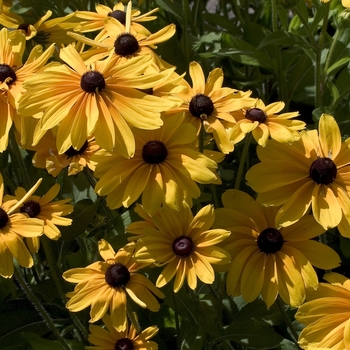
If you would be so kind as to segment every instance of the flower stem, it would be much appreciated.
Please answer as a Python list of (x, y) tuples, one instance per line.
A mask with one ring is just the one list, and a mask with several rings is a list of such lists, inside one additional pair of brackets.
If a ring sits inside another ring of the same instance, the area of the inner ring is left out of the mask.
[(252, 135), (253, 134), (249, 133), (246, 135), (244, 147), (242, 153), (236, 179), (235, 185), (235, 189), (239, 189), (241, 183), (243, 172), (245, 165), (251, 139)]
[(129, 303), (127, 303), (127, 313), (130, 320), (132, 324), (135, 329), (137, 334), (141, 333), (141, 329), (138, 322), (136, 317), (131, 308)]
[(277, 9), (276, 0), (271, 0), (272, 16), (272, 28), (273, 32), (276, 32), (277, 30)]
[(47, 326), (56, 337), (58, 341), (62, 344), (63, 348), (67, 350), (71, 350), (71, 348), (65, 339), (61, 336), (52, 320), (50, 315), (45, 309), (41, 303), (34, 294), (24, 279), (20, 271), (19, 272), (19, 267), (15, 266), (14, 275), (22, 289), (28, 298), (33, 304), (38, 312), (45, 322)]
[(26, 168), (24, 164), (20, 149), (16, 140), (14, 132), (14, 127), (12, 127), (9, 134), (10, 140), (10, 153), (18, 169), (19, 174), (21, 179), (24, 186), (28, 190), (31, 186), (31, 182)]
[(282, 316), (288, 327), (294, 339), (293, 339), (296, 344), (297, 344), (298, 339), (298, 335), (287, 313), (286, 312), (284, 303), (279, 295), (278, 296), (276, 300), (276, 303)]

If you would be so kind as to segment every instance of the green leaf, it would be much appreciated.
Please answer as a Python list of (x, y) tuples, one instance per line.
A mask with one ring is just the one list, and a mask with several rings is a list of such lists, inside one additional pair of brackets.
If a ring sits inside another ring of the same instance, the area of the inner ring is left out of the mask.
[(350, 57), (345, 57), (340, 59), (336, 62), (330, 67), (327, 69), (326, 74), (328, 75), (338, 70), (348, 63), (350, 61)]
[(94, 202), (89, 199), (83, 199), (75, 204), (73, 213), (68, 216), (73, 220), (71, 225), (69, 226), (60, 227), (61, 234), (64, 240), (69, 240), (73, 239), (83, 233), (92, 219), (96, 211), (98, 201)]
[[(47, 340), (42, 338), (36, 334), (30, 333), (21, 333), (21, 337), (25, 339), (30, 345), (33, 350), (65, 350), (65, 349), (62, 344), (57, 341)], [(79, 343), (74, 341), (68, 340), (67, 341), (67, 342), (71, 350), (84, 350), (85, 347), (83, 343)]]
[(175, 16), (180, 22), (181, 23), (182, 23), (183, 17), (182, 9), (181, 4), (182, 3), (174, 1), (172, 2), (170, 1), (156, 0), (156, 3), (159, 8), (161, 8)]
[(201, 326), (196, 324), (188, 324), (188, 327), (185, 328), (184, 336), (182, 340), (180, 349), (183, 350), (202, 350), (203, 348), (203, 341), (205, 337), (205, 335)]
[(257, 322), (257, 321), (250, 320), (246, 321), (233, 322), (227, 327), (225, 329), (221, 336), (213, 340), (212, 342), (217, 344), (224, 341), (230, 340), (249, 347), (252, 348), (266, 349), (275, 347), (284, 339), (282, 336), (274, 332), (272, 328), (266, 324)]
[(237, 38), (225, 33), (222, 33), (222, 45), (224, 48), (218, 51), (216, 55), (224, 57), (229, 57), (234, 60), (243, 64), (261, 67), (273, 71), (274, 67), (273, 63), (269, 57), (261, 51), (257, 49), (252, 45), (248, 43), (241, 39)]

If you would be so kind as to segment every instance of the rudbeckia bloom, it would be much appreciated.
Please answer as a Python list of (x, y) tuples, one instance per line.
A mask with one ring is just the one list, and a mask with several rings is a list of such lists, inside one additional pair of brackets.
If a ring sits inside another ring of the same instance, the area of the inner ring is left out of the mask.
[(312, 208), (312, 213), (318, 223), (326, 229), (337, 226), (343, 235), (350, 236), (350, 231), (345, 229), (350, 226), (350, 151), (349, 144), (342, 141), (338, 125), (332, 116), (323, 114), (319, 122), (319, 130), (302, 131), (300, 140), (293, 143), (291, 145), (270, 140), (265, 148), (258, 147), (258, 156), (262, 163), (253, 166), (247, 173), (246, 177), (249, 186), (259, 193), (259, 201), (264, 204), (282, 206), (276, 217), (276, 223), (286, 227), (295, 222)]
[[(67, 203), (72, 200), (69, 198), (53, 202), (53, 200), (58, 194), (60, 189), (60, 185), (56, 183), (51, 188), (45, 195), (41, 197), (36, 195), (32, 195), (22, 202), (21, 206), (18, 209), (20, 213), (26, 214), (31, 218), (37, 218), (43, 220), (44, 225), (43, 228), (43, 232), (49, 239), (57, 240), (61, 235), (57, 226), (70, 226), (73, 220), (62, 217), (69, 214), (73, 211), (73, 206)], [(26, 239), (29, 247), (32, 253), (37, 252), (40, 246), (40, 242), (39, 237), (31, 237)], [(5, 196), (5, 200), (15, 200), (19, 201), (26, 196), (27, 192), (24, 188), (18, 187), (15, 192), (15, 196)]]
[(123, 331), (118, 331), (113, 324), (110, 316), (107, 313), (102, 319), (106, 327), (106, 329), (93, 325), (89, 326), (90, 333), (88, 337), (89, 342), (95, 346), (85, 346), (85, 350), (158, 350), (158, 344), (149, 340), (158, 333), (158, 326), (153, 326), (147, 328), (137, 335), (136, 330), (132, 324)]
[(70, 299), (66, 306), (70, 311), (75, 312), (82, 310), (91, 305), (90, 315), (91, 317), (90, 322), (95, 322), (103, 317), (109, 308), (113, 324), (117, 331), (122, 331), (126, 329), (127, 323), (126, 313), (127, 299), (127, 295), (135, 302), (143, 308), (147, 308), (154, 312), (158, 311), (160, 306), (155, 296), (162, 299), (164, 296), (162, 292), (156, 288), (148, 278), (136, 272), (147, 265), (135, 261), (132, 257), (134, 250), (134, 244), (132, 243), (127, 245), (116, 253), (107, 241), (103, 240), (98, 242), (99, 253), (105, 261), (98, 261), (84, 268), (76, 268), (66, 271), (63, 275), (64, 279), (72, 283), (78, 283), (73, 292), (66, 293)]
[(286, 227), (279, 227), (275, 225), (275, 217), (278, 211), (279, 207), (263, 207), (244, 192), (236, 190), (228, 190), (223, 194), (222, 199), (224, 207), (216, 210), (215, 226), (229, 230), (231, 234), (225, 243), (225, 249), (233, 256), (226, 282), (227, 294), (235, 296), (241, 295), (248, 302), (253, 302), (260, 294), (269, 309), (279, 295), (285, 303), (294, 307), (298, 307), (304, 302), (306, 294), (306, 288), (316, 289), (318, 285), (318, 278), (312, 265), (324, 269), (330, 269), (339, 266), (340, 260), (338, 254), (329, 247), (311, 239), (324, 232), (323, 226), (318, 225), (312, 216), (305, 216), (293, 225)]
[[(153, 227), (146, 224), (144, 229), (144, 233), (138, 241), (136, 247), (134, 257), (137, 261), (154, 264), (160, 266), (166, 265), (160, 274), (156, 282), (156, 287), (162, 287), (171, 281), (175, 275), (174, 287), (174, 291), (178, 292), (186, 279), (190, 288), (194, 290), (197, 286), (197, 277), (205, 284), (213, 284), (215, 277), (215, 273), (212, 264), (225, 264), (229, 263), (231, 256), (223, 249), (215, 245), (225, 240), (230, 235), (229, 231), (221, 229), (210, 229), (214, 221), (215, 216), (213, 205), (208, 205), (203, 207), (194, 218), (191, 210), (187, 203), (183, 202), (178, 209), (166, 206), (162, 207), (158, 212), (152, 215)], [(128, 232), (133, 231), (132, 226), (131, 229), (127, 228)]]
[(10, 11), (9, 7), (4, 6), (3, 12), (0, 16), (0, 23), (7, 28), (14, 30), (18, 30), (25, 34), (26, 40), (32, 39), (41, 44), (53, 43), (59, 46), (71, 43), (75, 40), (67, 35), (67, 30), (74, 28), (79, 23), (79, 19), (74, 18), (74, 12), (64, 17), (49, 19), (52, 15), (52, 11), (48, 10), (45, 15), (40, 18), (35, 24), (25, 23), (21, 16)]
[(299, 335), (299, 343), (302, 348), (308, 350), (324, 349), (341, 350), (350, 348), (350, 280), (337, 273), (328, 273), (323, 277), (328, 283), (320, 283), (319, 288), (315, 291), (308, 291), (307, 296), (308, 301), (299, 308), (295, 316), (298, 321), (306, 326)]
[(247, 133), (252, 132), (253, 137), (259, 145), (265, 147), (269, 136), (273, 139), (279, 142), (284, 142), (291, 143), (300, 139), (300, 135), (297, 131), (305, 128), (305, 123), (298, 120), (290, 120), (300, 114), (297, 112), (292, 112), (280, 114), (276, 114), (284, 108), (285, 104), (282, 102), (276, 102), (265, 106), (261, 99), (257, 99), (254, 106), (231, 113), (237, 122), (230, 131), (231, 140), (235, 143), (237, 143), (243, 139)]
[(107, 205), (113, 209), (123, 206), (128, 207), (142, 195), (142, 203), (146, 212), (153, 213), (163, 204), (179, 205), (185, 197), (196, 198), (200, 196), (200, 190), (196, 182), (206, 184), (215, 182), (219, 179), (214, 172), (217, 166), (215, 162), (194, 149), (193, 142), (197, 139), (196, 132), (193, 126), (187, 123), (183, 123), (183, 119), (177, 115), (164, 117), (164, 125), (158, 130), (134, 130), (136, 145), (134, 158), (127, 159), (117, 152), (109, 152), (102, 150), (95, 153), (91, 160), (97, 163), (94, 176), (99, 178), (94, 190), (101, 196), (107, 196)]
[(36, 183), (20, 201), (14, 200), (4, 201), (4, 185), (2, 176), (0, 173), (0, 274), (2, 277), (9, 278), (14, 274), (13, 256), (18, 261), (19, 265), (29, 268), (33, 266), (33, 259), (23, 241), (23, 237), (35, 237), (40, 236), (43, 232), (43, 221), (36, 218), (31, 218), (24, 214), (16, 212), (19, 207), (32, 195), (39, 185), (41, 181), (41, 179)]
[(70, 45), (60, 51), (60, 57), (66, 64), (61, 65), (51, 64), (41, 73), (26, 82), (25, 86), (29, 91), (22, 97), (19, 107), (19, 113), (24, 116), (31, 116), (39, 112), (44, 111), (40, 121), (40, 129), (47, 130), (58, 125), (56, 142), (59, 155), (65, 152), (71, 147), (79, 151), (89, 137), (94, 136), (98, 145), (111, 151), (114, 147), (126, 157), (132, 157), (134, 152), (134, 140), (131, 128), (151, 129), (158, 128), (162, 123), (160, 112), (173, 107), (173, 103), (157, 97), (148, 95), (137, 89), (146, 89), (163, 79), (162, 73), (148, 75), (143, 73), (151, 62), (148, 56), (140, 56), (121, 64), (117, 64), (112, 56), (102, 61), (98, 61), (90, 65), (86, 65), (74, 47)]
[(26, 63), (22, 65), (22, 57), (24, 53), (26, 41), (24, 35), (19, 33), (10, 41), (7, 29), (3, 28), (0, 32), (0, 121), (0, 153), (7, 149), (8, 141), (8, 135), (13, 121), (18, 131), (21, 131), (21, 119), (17, 113), (18, 103), (19, 99), (25, 91), (23, 84), (27, 79), (39, 71), (46, 63), (54, 51), (54, 45), (52, 45), (43, 53), (41, 46), (35, 46), (30, 53)]
[(234, 117), (229, 113), (250, 106), (254, 103), (253, 99), (249, 98), (251, 92), (242, 92), (234, 89), (222, 87), (224, 76), (222, 69), (216, 68), (210, 72), (206, 82), (200, 63), (195, 62), (191, 62), (189, 68), (189, 72), (193, 85), (192, 89), (188, 83), (184, 81), (184, 85), (188, 88), (183, 92), (175, 95), (183, 101), (181, 106), (171, 109), (168, 113), (184, 112), (186, 117), (185, 121), (194, 125), (199, 132), (203, 125), (205, 132), (212, 134), (216, 142), (217, 147), (224, 153), (228, 153), (234, 150), (233, 142), (229, 139), (228, 128), (232, 126), (235, 122)]
[(143, 55), (148, 55), (152, 57), (153, 65), (161, 70), (172, 67), (160, 58), (154, 51), (157, 47), (156, 45), (166, 41), (172, 37), (175, 33), (175, 25), (171, 24), (161, 29), (157, 33), (147, 34), (137, 32), (131, 24), (131, 2), (130, 0), (126, 14), (126, 21), (125, 26), (117, 20), (112, 17), (106, 18), (104, 22), (104, 30), (93, 40), (79, 34), (68, 32), (68, 35), (72, 36), (77, 41), (91, 46), (92, 48), (82, 53), (83, 58), (88, 64), (92, 60), (101, 59), (107, 57), (112, 51), (118, 63), (126, 61), (133, 57)]
[[(112, 17), (119, 21), (121, 24), (126, 25), (126, 14), (123, 3), (119, 2), (111, 8), (102, 4), (99, 4), (95, 6), (96, 12), (86, 11), (75, 11), (75, 17), (82, 19), (87, 21), (82, 21), (78, 26), (74, 28), (75, 31), (84, 32), (88, 32), (100, 30), (104, 29), (104, 20), (109, 17)], [(150, 35), (151, 33), (144, 27), (139, 23), (153, 20), (157, 18), (156, 16), (149, 16), (160, 9), (156, 8), (146, 13), (141, 15), (141, 12), (138, 10), (131, 10), (131, 14), (130, 23), (131, 27), (138, 33), (142, 33), (145, 35)]]
[[(343, 0), (341, 1), (343, 6), (347, 8), (350, 8), (350, 0)], [(330, 1), (331, 0), (322, 0), (320, 1), (326, 3)]]

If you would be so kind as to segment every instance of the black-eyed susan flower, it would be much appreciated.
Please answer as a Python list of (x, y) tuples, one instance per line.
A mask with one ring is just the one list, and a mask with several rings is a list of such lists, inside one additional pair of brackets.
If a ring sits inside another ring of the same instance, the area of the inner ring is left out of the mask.
[(125, 330), (127, 325), (126, 310), (128, 296), (137, 304), (154, 312), (158, 311), (160, 306), (155, 296), (162, 298), (164, 297), (163, 293), (155, 287), (151, 281), (146, 277), (136, 272), (149, 264), (136, 262), (132, 257), (134, 250), (134, 244), (132, 243), (125, 246), (116, 253), (108, 242), (101, 240), (98, 244), (100, 254), (105, 261), (98, 261), (84, 268), (76, 268), (66, 271), (63, 275), (64, 279), (72, 283), (78, 283), (73, 292), (66, 293), (70, 299), (65, 306), (71, 311), (76, 312), (82, 310), (91, 305), (90, 315), (91, 317), (90, 322), (95, 322), (103, 317), (106, 313), (109, 308), (110, 310), (111, 319), (116, 330), (121, 331)]
[(148, 327), (138, 334), (135, 328), (132, 324), (123, 331), (118, 331), (113, 324), (110, 316), (107, 314), (102, 317), (102, 320), (107, 328), (102, 328), (91, 324), (89, 328), (90, 332), (88, 339), (93, 346), (86, 346), (85, 350), (157, 350), (158, 346), (156, 342), (149, 340), (158, 333), (158, 327), (154, 326)]
[(175, 25), (171, 24), (161, 29), (157, 32), (151, 34), (142, 32), (137, 32), (131, 24), (132, 20), (131, 2), (130, 0), (126, 13), (125, 26), (119, 21), (112, 17), (107, 17), (104, 21), (104, 29), (94, 39), (90, 39), (82, 35), (70, 32), (67, 33), (79, 42), (89, 45), (92, 48), (81, 54), (83, 58), (88, 64), (92, 60), (101, 59), (107, 57), (112, 52), (119, 63), (124, 62), (135, 56), (146, 55), (152, 56), (153, 67), (161, 70), (172, 67), (168, 63), (163, 60), (155, 53), (154, 49), (156, 49), (158, 44), (166, 41), (172, 37), (175, 33)]
[(163, 79), (163, 73), (153, 74), (144, 74), (145, 69), (149, 66), (150, 60), (148, 56), (140, 56), (121, 64), (117, 64), (111, 56), (104, 60), (87, 65), (73, 46), (70, 45), (60, 51), (60, 57), (66, 64), (59, 65), (55, 64), (48, 66), (44, 71), (25, 83), (25, 87), (30, 91), (22, 97), (19, 107), (19, 113), (24, 116), (31, 116), (39, 112), (44, 111), (40, 121), (40, 129), (47, 130), (57, 126), (56, 142), (59, 155), (65, 152), (71, 147), (79, 151), (88, 138), (94, 136), (98, 145), (108, 150), (116, 149), (126, 157), (132, 157), (134, 152), (134, 138), (130, 127), (145, 129), (151, 129), (158, 128), (162, 123), (160, 112), (172, 107), (174, 103), (154, 96), (145, 94), (137, 89), (146, 89)]
[[(55, 183), (45, 195), (41, 197), (36, 195), (26, 196), (27, 192), (24, 188), (18, 187), (15, 192), (15, 196), (11, 196), (9, 195), (5, 196), (5, 200), (14, 200), (21, 201), (22, 198), (26, 197), (25, 201), (24, 200), (17, 210), (21, 213), (27, 214), (28, 217), (41, 219), (44, 223), (43, 232), (49, 239), (57, 240), (61, 235), (59, 228), (57, 226), (70, 226), (73, 221), (69, 218), (62, 217), (68, 215), (73, 211), (73, 206), (67, 203), (72, 200), (68, 198), (61, 200), (53, 201), (58, 194), (60, 189), (60, 185)], [(37, 252), (40, 246), (40, 242), (39, 237), (31, 237), (26, 239), (28, 246), (32, 253)]]
[(4, 185), (2, 176), (0, 173), (0, 274), (2, 277), (9, 278), (13, 275), (14, 271), (13, 256), (21, 266), (29, 268), (33, 266), (33, 259), (23, 241), (23, 236), (28, 238), (40, 236), (43, 232), (43, 221), (36, 218), (31, 218), (27, 215), (16, 211), (35, 191), (41, 182), (41, 178), (19, 201), (15, 200), (4, 200)]
[(301, 131), (301, 140), (293, 142), (291, 145), (270, 140), (265, 148), (258, 147), (258, 155), (261, 163), (255, 165), (247, 172), (246, 177), (248, 183), (259, 195), (258, 200), (266, 205), (276, 205), (281, 207), (276, 217), (276, 225), (287, 226), (295, 222), (312, 208), (312, 213), (318, 223), (326, 229), (337, 226), (343, 235), (349, 236), (350, 231), (346, 229), (350, 226), (350, 153), (349, 142), (342, 142), (340, 131), (336, 122), (332, 116), (324, 114), (320, 117), (319, 130)]
[(59, 46), (71, 43), (75, 40), (67, 35), (67, 31), (72, 29), (79, 24), (79, 19), (75, 18), (73, 13), (69, 14), (65, 16), (52, 19), (48, 19), (52, 16), (52, 11), (48, 10), (45, 15), (40, 18), (36, 23), (26, 23), (21, 16), (13, 12), (11, 12), (9, 7), (5, 6), (3, 8), (3, 12), (0, 16), (0, 24), (7, 28), (12, 30), (12, 33), (16, 34), (16, 31), (21, 31), (25, 36), (27, 40), (33, 39), (35, 41), (41, 44), (53, 43)]
[[(156, 287), (162, 287), (168, 283), (175, 277), (173, 289), (178, 292), (186, 279), (190, 288), (194, 290), (197, 285), (197, 278), (207, 284), (212, 284), (215, 278), (215, 274), (212, 264), (225, 264), (229, 263), (231, 256), (223, 249), (216, 245), (223, 241), (230, 235), (229, 231), (221, 229), (210, 229), (214, 221), (215, 215), (213, 205), (208, 205), (204, 207), (194, 217), (190, 208), (185, 201), (176, 209), (171, 207), (165, 206), (151, 216), (154, 228), (146, 222), (144, 226), (144, 234), (138, 239), (134, 256), (137, 261), (148, 263), (153, 263), (159, 266), (165, 266), (158, 278), (156, 282)], [(132, 227), (129, 232), (136, 229)]]
[(215, 173), (217, 166), (215, 162), (194, 149), (193, 144), (197, 137), (195, 128), (187, 123), (183, 123), (183, 119), (177, 115), (163, 117), (164, 123), (160, 129), (152, 130), (134, 130), (136, 145), (134, 158), (127, 159), (117, 152), (109, 152), (102, 150), (95, 153), (91, 160), (97, 163), (94, 174), (99, 180), (95, 187), (95, 191), (101, 196), (107, 196), (107, 205), (111, 208), (128, 207), (142, 195), (142, 203), (146, 212), (153, 213), (164, 203), (175, 206), (181, 204), (183, 199), (200, 197), (200, 190), (196, 182), (204, 184), (212, 183), (220, 180)]
[(196, 62), (191, 62), (189, 68), (189, 73), (193, 84), (192, 88), (185, 80), (183, 83), (188, 89), (175, 95), (183, 101), (182, 105), (167, 112), (168, 113), (182, 112), (185, 113), (185, 121), (194, 125), (198, 133), (203, 126), (205, 131), (213, 136), (217, 146), (223, 153), (228, 153), (234, 150), (234, 145), (229, 136), (228, 130), (235, 123), (235, 119), (230, 113), (237, 110), (251, 106), (256, 100), (249, 98), (251, 91), (244, 92), (229, 88), (222, 87), (224, 76), (222, 69), (216, 68), (211, 71), (206, 81), (200, 64)]
[(305, 216), (294, 224), (287, 227), (280, 227), (275, 225), (275, 218), (279, 207), (263, 207), (244, 192), (236, 190), (228, 190), (223, 194), (222, 199), (224, 207), (216, 210), (215, 226), (231, 231), (231, 236), (225, 241), (225, 249), (232, 255), (232, 261), (230, 265), (226, 283), (227, 293), (234, 296), (242, 295), (247, 302), (253, 302), (260, 294), (267, 306), (271, 306), (279, 295), (285, 303), (294, 307), (298, 307), (305, 301), (306, 289), (311, 288), (316, 289), (318, 285), (318, 279), (313, 266), (324, 269), (331, 269), (339, 266), (340, 260), (338, 254), (329, 247), (311, 239), (324, 232), (323, 228), (316, 222), (312, 216)]
[[(343, 0), (341, 1), (343, 6), (346, 8), (350, 8), (350, 0)], [(326, 3), (330, 1), (331, 0), (322, 0), (320, 1)]]
[(232, 114), (236, 121), (237, 122), (230, 131), (230, 137), (233, 142), (237, 143), (243, 139), (247, 133), (252, 132), (253, 137), (259, 145), (265, 147), (269, 137), (279, 142), (284, 142), (291, 143), (300, 139), (300, 134), (297, 132), (305, 128), (305, 122), (298, 120), (291, 120), (299, 115), (298, 112), (293, 112), (278, 114), (285, 106), (284, 102), (278, 102), (272, 103), (266, 106), (260, 99), (257, 99), (253, 107), (244, 108), (240, 111), (233, 112)]
[[(78, 26), (73, 29), (76, 31), (82, 32), (101, 31), (104, 27), (104, 20), (109, 17), (112, 17), (119, 21), (121, 24), (126, 25), (126, 12), (123, 3), (119, 2), (111, 8), (105, 5), (101, 4), (97, 4), (95, 8), (96, 12), (88, 11), (76, 11), (74, 16), (82, 20)], [(141, 33), (147, 36), (151, 34), (145, 27), (139, 23), (155, 20), (157, 16), (150, 16), (154, 13), (157, 12), (159, 8), (156, 8), (142, 15), (139, 10), (133, 9), (131, 11), (130, 25), (137, 33)]]
[(7, 149), (9, 131), (14, 121), (17, 130), (21, 132), (21, 118), (17, 113), (18, 103), (19, 99), (25, 91), (23, 87), (24, 82), (40, 70), (46, 63), (54, 51), (54, 45), (52, 45), (44, 52), (42, 52), (42, 47), (38, 45), (33, 48), (25, 64), (22, 64), (22, 58), (24, 53), (26, 41), (24, 35), (19, 33), (9, 40), (9, 31), (4, 27), (0, 32), (0, 121), (0, 153)]
[(350, 280), (335, 272), (326, 274), (323, 278), (330, 283), (320, 283), (319, 288), (315, 291), (308, 291), (307, 296), (307, 302), (300, 307), (295, 316), (297, 321), (307, 326), (301, 332), (299, 336), (299, 345), (306, 350), (328, 349), (335, 350), (350, 349)]

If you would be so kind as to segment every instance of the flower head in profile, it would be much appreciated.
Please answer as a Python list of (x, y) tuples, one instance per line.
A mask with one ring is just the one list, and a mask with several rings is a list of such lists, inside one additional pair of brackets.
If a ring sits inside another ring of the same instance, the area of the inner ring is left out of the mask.
[[(56, 183), (50, 189), (44, 196), (31, 195), (30, 197), (26, 197), (27, 192), (24, 188), (18, 187), (15, 192), (15, 196), (6, 195), (5, 200), (14, 200), (21, 201), (21, 199), (25, 197), (28, 199), (24, 200), (19, 208), (18, 206), (18, 211), (25, 214), (30, 218), (37, 218), (42, 220), (44, 224), (43, 228), (43, 232), (49, 239), (57, 240), (61, 235), (60, 231), (56, 225), (61, 226), (67, 226), (71, 225), (72, 221), (71, 219), (62, 217), (70, 214), (73, 210), (73, 206), (67, 203), (72, 200), (69, 198), (57, 201), (52, 201), (58, 194), (60, 189), (60, 185)], [(38, 252), (40, 245), (39, 237), (26, 237), (27, 244), (32, 253)]]
[(75, 312), (82, 310), (91, 305), (90, 315), (91, 317), (90, 322), (95, 322), (103, 317), (109, 308), (112, 322), (117, 331), (121, 331), (125, 330), (127, 325), (126, 310), (128, 300), (127, 296), (143, 308), (147, 308), (154, 312), (158, 311), (160, 307), (159, 303), (155, 297), (161, 298), (165, 297), (162, 292), (156, 288), (148, 278), (138, 273), (138, 270), (148, 265), (137, 262), (132, 258), (134, 251), (134, 244), (131, 243), (122, 248), (116, 253), (108, 242), (102, 240), (98, 242), (99, 253), (105, 261), (98, 261), (84, 268), (75, 268), (67, 271), (63, 274), (63, 278), (69, 282), (74, 283), (78, 283), (73, 292), (66, 293), (70, 299), (66, 306), (70, 311)]
[(320, 283), (319, 288), (314, 291), (308, 291), (307, 296), (307, 302), (300, 307), (295, 316), (296, 320), (306, 326), (301, 332), (299, 336), (299, 343), (302, 348), (306, 350), (327, 349), (337, 350), (350, 348), (350, 280), (340, 274), (332, 272), (327, 274), (323, 277), (328, 283)]
[(0, 276), (7, 278), (9, 278), (13, 275), (14, 271), (13, 256), (21, 266), (29, 268), (33, 266), (33, 259), (23, 241), (23, 237), (30, 238), (42, 235), (43, 231), (43, 220), (36, 218), (31, 218), (27, 215), (17, 211), (18, 209), (35, 191), (41, 182), (41, 178), (19, 201), (15, 200), (5, 200), (4, 195), (4, 185), (2, 176), (0, 173)]
[[(111, 8), (107, 6), (102, 4), (98, 4), (95, 8), (96, 12), (88, 11), (76, 11), (74, 16), (83, 20), (78, 26), (73, 29), (76, 31), (81, 32), (86, 33), (84, 32), (100, 31), (104, 29), (104, 22), (106, 18), (112, 17), (119, 21), (122, 25), (126, 25), (126, 12), (123, 3), (119, 2)], [(133, 9), (131, 11), (130, 25), (135, 32), (144, 34), (145, 35), (150, 35), (151, 33), (143, 26), (139, 23), (155, 20), (157, 16), (150, 16), (159, 10), (159, 8), (156, 8), (142, 15), (139, 10)]]
[(52, 11), (48, 10), (44, 16), (34, 23), (28, 23), (19, 15), (11, 11), (9, 7), (5, 6), (3, 8), (3, 12), (0, 16), (0, 24), (7, 28), (12, 30), (12, 33), (17, 34), (16, 32), (22, 32), (25, 36), (26, 40), (32, 39), (41, 44), (53, 43), (59, 46), (71, 43), (75, 40), (67, 35), (67, 31), (78, 25), (79, 19), (74, 17), (74, 12), (65, 16), (52, 19), (48, 19), (52, 16)]
[(144, 329), (139, 335), (132, 323), (128, 329), (128, 324), (125, 330), (119, 332), (112, 321), (111, 317), (107, 313), (101, 318), (107, 328), (102, 328), (91, 324), (89, 328), (90, 332), (88, 339), (93, 346), (86, 346), (85, 349), (90, 350), (157, 350), (158, 346), (156, 342), (149, 340), (158, 333), (158, 326), (152, 326)]
[(142, 195), (142, 203), (146, 212), (153, 213), (164, 203), (175, 206), (180, 204), (184, 199), (188, 200), (199, 197), (200, 193), (198, 183), (209, 184), (220, 180), (215, 172), (217, 165), (214, 161), (194, 149), (193, 143), (197, 139), (195, 127), (187, 123), (183, 123), (183, 119), (177, 115), (163, 117), (164, 124), (160, 129), (152, 130), (134, 130), (136, 145), (134, 158), (127, 159), (117, 152), (109, 152), (102, 150), (96, 152), (92, 159), (96, 164), (94, 175), (99, 179), (94, 190), (101, 196), (107, 196), (107, 205), (113, 209), (123, 206), (128, 207)]
[(174, 95), (183, 101), (181, 106), (171, 109), (166, 113), (185, 112), (185, 121), (194, 125), (198, 133), (203, 126), (205, 131), (214, 137), (217, 147), (224, 153), (228, 153), (234, 150), (233, 142), (229, 138), (228, 130), (236, 122), (230, 112), (251, 106), (255, 101), (249, 97), (251, 93), (250, 91), (244, 92), (229, 88), (222, 87), (224, 76), (222, 69), (216, 68), (211, 71), (206, 81), (203, 71), (199, 63), (195, 62), (191, 62), (189, 68), (189, 73), (193, 84), (192, 88), (185, 80), (184, 83), (187, 89), (180, 93)]
[(323, 226), (318, 225), (312, 216), (305, 216), (294, 224), (287, 227), (279, 227), (275, 225), (275, 218), (279, 207), (263, 207), (244, 192), (236, 190), (228, 190), (221, 196), (224, 207), (216, 210), (215, 226), (231, 231), (231, 235), (225, 243), (225, 249), (232, 255), (232, 261), (230, 265), (226, 283), (227, 291), (229, 295), (237, 296), (241, 295), (248, 302), (253, 302), (260, 294), (269, 309), (279, 295), (285, 303), (294, 307), (300, 306), (305, 300), (307, 288), (317, 289), (318, 279), (313, 266), (324, 269), (330, 269), (339, 266), (340, 260), (338, 254), (329, 247), (311, 239), (324, 232)]
[[(350, 0), (343, 0), (341, 1), (343, 6), (346, 8), (350, 8)], [(321, 2), (326, 3), (330, 1), (331, 0), (321, 0)]]
[(0, 153), (7, 149), (9, 131), (14, 121), (17, 130), (21, 132), (21, 118), (17, 113), (18, 103), (19, 99), (25, 91), (23, 85), (26, 80), (31, 77), (43, 67), (54, 51), (54, 45), (52, 45), (44, 52), (42, 52), (42, 47), (38, 45), (33, 48), (28, 57), (27, 61), (23, 65), (22, 60), (25, 48), (25, 37), (22, 33), (18, 33), (10, 39), (8, 30), (4, 27), (0, 32)]
[(150, 63), (149, 57), (145, 56), (136, 57), (122, 64), (116, 64), (111, 55), (107, 59), (87, 65), (74, 47), (70, 45), (60, 51), (60, 57), (66, 64), (53, 64), (46, 67), (45, 71), (26, 81), (25, 86), (29, 91), (22, 97), (19, 107), (19, 113), (24, 116), (31, 116), (39, 112), (43, 112), (40, 122), (40, 129), (45, 130), (51, 129), (57, 126), (56, 144), (59, 154), (66, 152), (70, 147), (80, 150), (88, 138), (94, 136), (97, 144), (108, 150), (112, 150), (114, 147), (126, 157), (133, 156), (135, 144), (131, 128), (153, 129), (161, 126), (160, 112), (170, 108), (175, 104), (164, 99), (142, 93), (139, 89), (147, 89), (163, 79), (163, 74), (143, 74)]
[[(160, 266), (166, 265), (160, 274), (156, 282), (156, 287), (161, 287), (168, 283), (175, 277), (173, 289), (178, 292), (186, 279), (190, 288), (194, 290), (197, 285), (197, 277), (204, 283), (209, 284), (214, 283), (215, 275), (212, 264), (227, 264), (231, 258), (229, 254), (223, 249), (216, 245), (224, 240), (229, 236), (230, 232), (222, 229), (210, 229), (214, 221), (215, 216), (213, 205), (208, 205), (204, 207), (194, 217), (187, 203), (183, 202), (181, 206), (177, 209), (167, 206), (163, 206), (158, 212), (151, 216), (154, 228), (146, 222), (144, 226), (144, 234), (140, 236), (137, 243), (134, 256), (137, 261), (154, 264)], [(133, 232), (133, 223), (127, 229), (128, 232)], [(142, 210), (141, 206), (138, 211)]]
[(349, 140), (343, 143), (338, 125), (332, 116), (324, 114), (320, 117), (319, 130), (301, 131), (301, 139), (291, 144), (281, 143), (270, 140), (265, 148), (258, 147), (258, 155), (261, 163), (255, 165), (247, 172), (246, 177), (249, 186), (259, 193), (258, 200), (266, 205), (276, 205), (281, 207), (276, 217), (276, 223), (286, 227), (295, 222), (304, 215), (312, 208), (312, 213), (318, 223), (326, 229), (337, 226), (344, 237), (350, 235), (350, 155)]
[(299, 116), (298, 112), (293, 112), (278, 114), (285, 106), (284, 102), (278, 102), (272, 103), (266, 106), (260, 99), (257, 99), (254, 106), (231, 113), (237, 122), (230, 131), (231, 140), (235, 143), (237, 143), (243, 139), (247, 133), (252, 132), (253, 137), (259, 145), (265, 147), (269, 137), (279, 142), (284, 142), (291, 143), (300, 139), (300, 134), (297, 132), (305, 128), (305, 123), (302, 121), (291, 119)]

